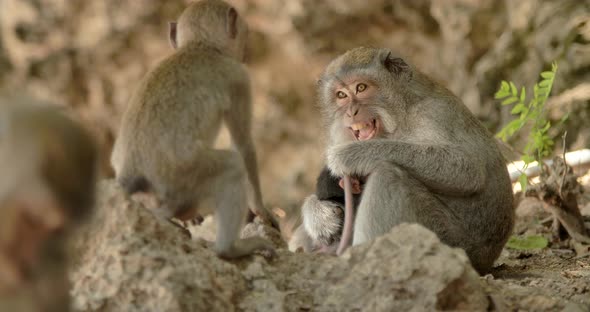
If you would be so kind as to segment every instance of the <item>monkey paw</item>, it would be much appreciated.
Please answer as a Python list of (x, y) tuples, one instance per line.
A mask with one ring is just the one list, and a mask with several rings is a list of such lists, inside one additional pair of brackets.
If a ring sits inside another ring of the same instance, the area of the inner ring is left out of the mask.
[(354, 142), (350, 143), (342, 144), (329, 147), (327, 151), (327, 165), (332, 173), (337, 176), (341, 177), (345, 175), (360, 176), (365, 176), (370, 174), (374, 165), (371, 159), (363, 145), (364, 142)]
[(351, 174), (351, 170), (345, 163), (345, 157), (346, 159), (345, 151), (348, 144), (340, 144), (342, 145), (337, 145), (329, 147), (327, 151), (327, 158), (326, 162), (328, 167), (333, 174), (339, 177), (349, 174)]
[[(352, 190), (352, 194), (357, 194), (357, 195), (362, 193), (361, 184), (361, 183), (359, 180), (359, 179), (351, 177), (350, 181), (351, 181)], [(340, 179), (339, 182), (339, 184), (340, 188), (344, 189), (345, 188), (344, 183), (344, 179)]]

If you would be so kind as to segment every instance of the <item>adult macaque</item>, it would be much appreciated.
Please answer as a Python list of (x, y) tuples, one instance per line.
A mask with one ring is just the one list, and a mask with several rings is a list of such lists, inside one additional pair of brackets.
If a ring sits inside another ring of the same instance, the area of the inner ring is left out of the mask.
[(327, 149), (327, 164), (333, 174), (340, 176), (368, 176), (354, 222), (353, 245), (360, 244), (387, 232), (396, 225), (405, 222), (422, 224), (437, 234), (444, 243), (464, 249), (476, 269), (481, 273), (488, 271), (500, 253), (512, 230), (514, 219), (511, 185), (503, 159), (492, 136), (469, 111), (456, 96), (424, 75), (387, 49), (356, 48), (338, 57), (328, 65), (321, 77), (318, 88), (321, 107), (329, 130), (329, 145)]

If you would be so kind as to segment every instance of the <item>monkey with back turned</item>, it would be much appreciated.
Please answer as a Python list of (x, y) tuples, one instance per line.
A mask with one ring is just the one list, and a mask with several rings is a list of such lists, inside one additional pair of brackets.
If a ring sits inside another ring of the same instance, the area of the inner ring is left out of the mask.
[[(128, 193), (147, 192), (155, 195), (159, 206), (152, 211), (158, 216), (168, 219), (172, 217), (183, 219), (194, 216), (198, 205), (211, 198), (216, 209), (217, 231), (215, 249), (220, 257), (235, 258), (248, 255), (257, 250), (274, 250), (269, 242), (259, 237), (239, 239), (240, 231), (247, 212), (247, 203), (265, 221), (276, 224), (275, 218), (263, 207), (257, 164), (256, 153), (251, 134), (251, 121), (252, 115), (249, 75), (242, 64), (248, 30), (246, 23), (234, 8), (221, 0), (205, 0), (191, 3), (181, 15), (177, 23), (171, 23), (170, 40), (176, 51), (146, 75), (133, 95), (124, 114), (111, 159), (117, 180)], [(233, 150), (214, 149), (213, 145), (223, 121), (226, 125), (232, 137)]]

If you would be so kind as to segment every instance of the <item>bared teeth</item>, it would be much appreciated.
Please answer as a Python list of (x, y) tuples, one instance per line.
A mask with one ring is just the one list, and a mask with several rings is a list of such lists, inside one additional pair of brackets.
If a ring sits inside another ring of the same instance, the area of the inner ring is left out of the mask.
[(352, 130), (355, 130), (356, 131), (364, 129), (367, 125), (366, 123), (356, 123), (351, 125)]

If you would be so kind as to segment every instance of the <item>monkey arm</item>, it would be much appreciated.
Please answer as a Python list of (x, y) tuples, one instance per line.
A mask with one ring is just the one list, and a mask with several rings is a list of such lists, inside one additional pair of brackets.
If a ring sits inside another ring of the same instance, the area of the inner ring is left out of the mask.
[[(233, 106), (229, 110), (225, 112), (224, 118), (232, 139), (233, 146), (239, 151), (243, 158), (250, 186), (251, 209), (256, 215), (269, 222), (277, 229), (279, 229), (278, 222), (268, 210), (263, 206), (262, 195), (259, 178), (256, 150), (252, 139), (251, 130), (252, 115), (250, 85), (246, 76), (232, 86), (233, 93)], [(245, 71), (240, 72), (245, 75)]]
[(250, 138), (242, 138), (242, 141), (238, 142), (234, 142), (235, 148), (239, 151), (242, 156), (244, 160), (249, 181), (252, 185), (255, 196), (259, 202), (260, 201), (259, 205), (263, 205), (261, 200), (262, 196), (260, 188), (260, 183), (258, 173), (257, 156), (255, 146)]
[(385, 162), (391, 163), (405, 169), (414, 177), (426, 185), (429, 189), (446, 194), (463, 196), (479, 192), (484, 188), (486, 176), (485, 165), (478, 162), (477, 158), (455, 146), (445, 145), (421, 145), (382, 139), (357, 142), (330, 147), (327, 153), (327, 162), (330, 169), (333, 173), (340, 176), (347, 175), (368, 175)]

